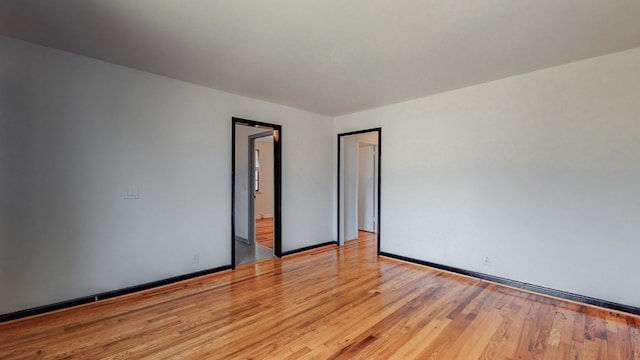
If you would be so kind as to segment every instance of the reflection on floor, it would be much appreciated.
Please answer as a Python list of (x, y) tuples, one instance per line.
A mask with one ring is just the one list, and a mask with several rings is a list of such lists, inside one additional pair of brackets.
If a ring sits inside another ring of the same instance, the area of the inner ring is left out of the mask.
[(235, 242), (235, 261), (236, 265), (238, 265), (264, 259), (273, 257), (273, 250), (256, 243), (251, 245), (247, 244), (244, 242), (237, 240)]
[(261, 245), (269, 248), (273, 248), (273, 218), (263, 218), (261, 219), (256, 219), (256, 241)]

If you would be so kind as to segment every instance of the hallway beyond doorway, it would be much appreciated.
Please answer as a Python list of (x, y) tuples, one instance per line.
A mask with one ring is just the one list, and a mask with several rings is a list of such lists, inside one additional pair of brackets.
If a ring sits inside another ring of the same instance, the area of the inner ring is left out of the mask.
[(256, 219), (256, 242), (252, 244), (248, 244), (242, 241), (236, 241), (236, 245), (235, 258), (236, 264), (243, 264), (272, 257), (273, 257), (273, 218), (265, 218), (261, 219)]
[[(231, 176), (232, 187), (231, 210), (231, 248), (232, 270), (238, 264), (274, 256), (282, 257), (281, 215), (281, 126), (278, 125), (233, 117), (232, 122), (232, 154), (231, 163), (232, 167)], [(269, 247), (262, 246), (256, 240), (256, 214), (260, 218), (265, 216), (272, 217), (271, 232), (271, 242)], [(257, 145), (264, 143), (270, 144), (263, 148)], [(258, 199), (259, 207), (255, 208)]]
[(338, 134), (337, 143), (337, 231), (337, 241), (339, 246), (344, 245), (346, 241), (358, 238), (358, 230), (370, 231), (376, 234), (378, 253), (380, 253), (380, 236), (381, 210), (380, 203), (381, 187), (380, 183), (381, 177), (381, 153), (382, 147), (381, 128), (375, 128)]

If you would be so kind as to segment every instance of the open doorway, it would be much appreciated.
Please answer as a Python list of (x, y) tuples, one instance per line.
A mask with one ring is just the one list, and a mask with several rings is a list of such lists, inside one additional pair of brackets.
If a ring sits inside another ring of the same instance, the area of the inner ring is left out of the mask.
[(237, 118), (232, 118), (232, 234), (231, 238), (232, 246), (232, 268), (237, 265), (275, 256), (281, 257), (281, 177), (281, 126), (272, 124)]
[(380, 253), (380, 202), (381, 128), (376, 128), (346, 133), (338, 134), (338, 216), (337, 223), (338, 243), (341, 247), (347, 241), (357, 239), (361, 236), (363, 232), (377, 235), (377, 252)]

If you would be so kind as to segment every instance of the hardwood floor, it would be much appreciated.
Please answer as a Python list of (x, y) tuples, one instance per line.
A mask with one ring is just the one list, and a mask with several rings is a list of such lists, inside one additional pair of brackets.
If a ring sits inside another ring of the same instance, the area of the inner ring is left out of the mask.
[(256, 242), (261, 245), (271, 249), (273, 249), (273, 218), (264, 218), (262, 219), (256, 219)]
[(360, 239), (348, 242), (343, 248), (329, 247), (279, 259), (269, 259), (241, 266), (236, 269), (117, 298), (102, 301), (56, 312), (0, 324), (0, 359), (121, 359), (125, 358), (166, 359), (352, 359), (413, 359), (640, 359), (640, 318), (548, 298), (469, 278), (391, 259), (376, 256), (375, 234), (363, 233)]

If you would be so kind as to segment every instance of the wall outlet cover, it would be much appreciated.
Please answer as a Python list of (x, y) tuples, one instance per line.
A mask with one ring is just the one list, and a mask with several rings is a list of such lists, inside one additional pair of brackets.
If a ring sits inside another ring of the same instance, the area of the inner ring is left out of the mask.
[(129, 186), (125, 188), (124, 194), (124, 198), (127, 199), (139, 199), (140, 191), (139, 192), (139, 187), (135, 186)]

